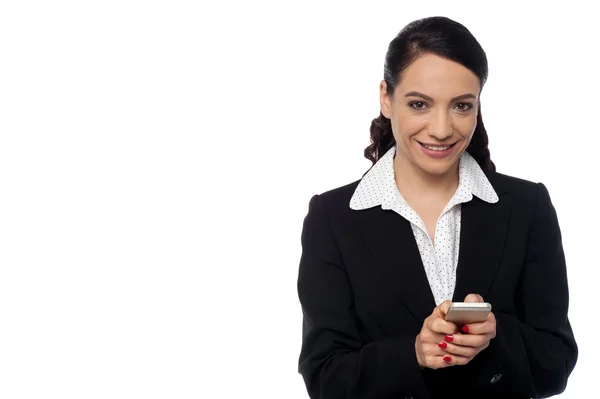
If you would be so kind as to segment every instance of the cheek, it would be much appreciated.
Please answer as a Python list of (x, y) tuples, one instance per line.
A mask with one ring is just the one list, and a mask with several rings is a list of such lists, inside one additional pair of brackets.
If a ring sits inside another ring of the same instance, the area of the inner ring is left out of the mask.
[(427, 124), (427, 120), (425, 117), (405, 112), (396, 114), (394, 131), (394, 135), (397, 141), (400, 140), (406, 141), (411, 137), (419, 133), (426, 128)]
[(462, 136), (469, 139), (471, 138), (473, 134), (477, 124), (476, 115), (467, 118), (463, 117), (459, 117), (455, 118), (454, 125), (455, 130)]

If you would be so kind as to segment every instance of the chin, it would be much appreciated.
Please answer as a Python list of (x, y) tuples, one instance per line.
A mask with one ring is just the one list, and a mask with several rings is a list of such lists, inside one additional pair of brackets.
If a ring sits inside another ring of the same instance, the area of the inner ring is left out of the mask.
[(456, 158), (451, 160), (428, 160), (417, 162), (417, 166), (426, 173), (433, 176), (443, 176), (451, 172), (458, 161)]
[(441, 168), (443, 167), (431, 168), (433, 167), (426, 168), (428, 167), (424, 168), (421, 168), (428, 174), (434, 176), (444, 176), (450, 172), (452, 168), (447, 167)]

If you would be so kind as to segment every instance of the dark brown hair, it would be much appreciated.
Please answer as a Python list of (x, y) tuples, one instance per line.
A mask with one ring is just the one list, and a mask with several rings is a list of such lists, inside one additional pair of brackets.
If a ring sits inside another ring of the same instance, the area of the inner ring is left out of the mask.
[[(422, 54), (433, 54), (459, 63), (473, 72), (479, 78), (482, 89), (487, 79), (488, 73), (487, 57), (484, 50), (467, 28), (461, 24), (445, 17), (430, 17), (411, 22), (390, 42), (385, 58), (384, 73), (388, 95), (392, 96), (404, 70)], [(371, 122), (370, 133), (371, 143), (364, 151), (364, 156), (375, 164), (379, 158), (395, 145), (390, 120), (381, 114)], [(477, 124), (472, 138), (467, 150), (485, 171), (495, 171), (495, 164), (491, 161), (488, 146), (488, 136), (482, 120), (481, 107), (478, 107)]]

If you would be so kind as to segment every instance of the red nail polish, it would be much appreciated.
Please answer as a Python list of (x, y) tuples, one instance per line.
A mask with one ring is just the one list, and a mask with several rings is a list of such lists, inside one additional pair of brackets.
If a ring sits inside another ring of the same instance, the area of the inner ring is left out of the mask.
[(461, 331), (464, 333), (469, 333), (470, 329), (469, 326), (466, 325), (461, 327)]
[(443, 359), (445, 362), (449, 362), (451, 361), (451, 357), (449, 356), (444, 356)]
[(446, 342), (442, 342), (438, 344), (439, 347), (443, 349), (446, 349), (447, 348), (447, 344)]
[(446, 335), (445, 337), (445, 341), (449, 342), (453, 342), (453, 335)]

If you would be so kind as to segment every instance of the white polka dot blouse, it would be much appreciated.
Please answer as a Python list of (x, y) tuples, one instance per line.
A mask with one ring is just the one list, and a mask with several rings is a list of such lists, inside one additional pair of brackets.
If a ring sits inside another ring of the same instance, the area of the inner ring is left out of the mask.
[(351, 209), (360, 210), (380, 206), (384, 209), (393, 210), (410, 222), (414, 236), (418, 246), (428, 280), (437, 305), (447, 299), (451, 300), (453, 295), (456, 281), (456, 270), (458, 262), (461, 220), (461, 204), (471, 201), (474, 195), (489, 203), (498, 202), (499, 198), (483, 171), (473, 157), (466, 152), (462, 153), (459, 163), (459, 184), (457, 190), (444, 209), (437, 222), (434, 239), (431, 239), (423, 221), (415, 211), (409, 206), (400, 193), (395, 182), (394, 167), (393, 163), (396, 150), (394, 146), (376, 163), (362, 179), (351, 199), (350, 204)]

